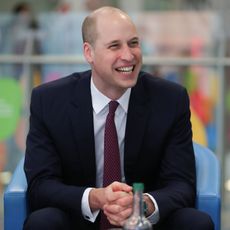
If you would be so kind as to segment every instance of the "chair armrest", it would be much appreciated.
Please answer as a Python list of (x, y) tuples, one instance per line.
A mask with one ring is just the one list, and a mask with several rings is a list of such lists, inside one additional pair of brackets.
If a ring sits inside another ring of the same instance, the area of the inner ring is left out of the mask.
[(25, 219), (27, 215), (27, 206), (26, 197), (27, 183), (23, 168), (24, 161), (24, 157), (18, 164), (14, 172), (11, 180), (4, 192), (4, 229), (7, 230), (19, 230), (23, 229), (23, 224)]
[(197, 185), (197, 195), (196, 204), (196, 208), (207, 213), (211, 216), (215, 224), (215, 230), (220, 230), (221, 201), (220, 182), (221, 182), (220, 173), (220, 169), (219, 162), (215, 154), (210, 150), (198, 144), (194, 143), (194, 148), (196, 163)]

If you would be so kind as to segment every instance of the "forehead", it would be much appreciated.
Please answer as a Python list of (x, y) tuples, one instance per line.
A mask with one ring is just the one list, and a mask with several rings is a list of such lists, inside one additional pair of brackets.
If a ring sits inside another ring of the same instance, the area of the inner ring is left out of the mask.
[(111, 14), (106, 18), (98, 17), (96, 24), (96, 28), (98, 36), (98, 39), (102, 40), (105, 42), (107, 42), (115, 40), (124, 40), (122, 39), (128, 40), (133, 38), (134, 37), (138, 37), (136, 28), (132, 21), (127, 17), (125, 15), (119, 14)]

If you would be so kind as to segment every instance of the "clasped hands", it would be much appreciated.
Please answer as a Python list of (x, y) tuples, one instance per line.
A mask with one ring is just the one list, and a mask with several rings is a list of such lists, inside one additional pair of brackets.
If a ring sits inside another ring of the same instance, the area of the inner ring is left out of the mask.
[(132, 187), (124, 183), (118, 182), (114, 182), (108, 186), (104, 188), (95, 188), (90, 191), (89, 196), (89, 202), (91, 209), (92, 212), (99, 209), (103, 210), (104, 213), (107, 217), (110, 223), (117, 226), (123, 226), (124, 223), (131, 214), (132, 212), (133, 198)]

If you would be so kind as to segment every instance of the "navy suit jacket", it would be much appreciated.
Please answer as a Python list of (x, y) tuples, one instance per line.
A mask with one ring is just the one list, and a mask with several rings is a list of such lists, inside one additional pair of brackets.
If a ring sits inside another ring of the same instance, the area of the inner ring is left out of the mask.
[[(75, 73), (67, 77), (39, 86), (33, 90), (31, 100), (30, 128), (27, 138), (27, 144), (25, 162), (25, 170), (28, 182), (28, 198), (31, 211), (50, 206), (61, 208), (75, 216), (82, 229), (96, 229), (96, 224), (91, 224), (82, 217), (81, 208), (81, 201), (84, 190), (88, 187), (95, 187), (96, 179), (96, 171), (94, 141), (93, 114), (90, 86), (91, 70), (81, 73)], [(190, 119), (189, 99), (186, 90), (177, 84), (153, 76), (144, 72), (140, 72), (136, 86), (132, 87), (128, 110), (125, 138), (124, 161), (124, 169), (126, 182), (131, 185), (135, 182), (143, 182), (145, 186), (145, 191), (151, 194), (156, 200), (159, 207), (160, 222), (165, 220), (170, 213), (179, 208), (194, 206), (195, 194), (195, 162), (192, 144), (192, 135)]]

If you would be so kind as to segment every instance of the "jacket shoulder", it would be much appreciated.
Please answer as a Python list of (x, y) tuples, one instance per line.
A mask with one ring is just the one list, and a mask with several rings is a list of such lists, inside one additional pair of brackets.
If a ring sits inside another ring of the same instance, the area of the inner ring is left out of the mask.
[(84, 72), (77, 72), (56, 80), (42, 84), (34, 88), (33, 91), (46, 92), (50, 92), (58, 90), (60, 92), (59, 90), (65, 90), (65, 89), (69, 90), (72, 85), (72, 87), (77, 84), (83, 80), (85, 80), (89, 79), (91, 75), (91, 71), (86, 71)]
[(139, 76), (138, 82), (139, 86), (138, 87), (142, 88), (145, 92), (147, 94), (151, 97), (161, 99), (165, 98), (167, 100), (172, 100), (173, 98), (177, 98), (181, 96), (182, 95), (187, 94), (187, 92), (186, 88), (178, 83), (173, 82), (151, 74), (145, 72), (141, 72)]

